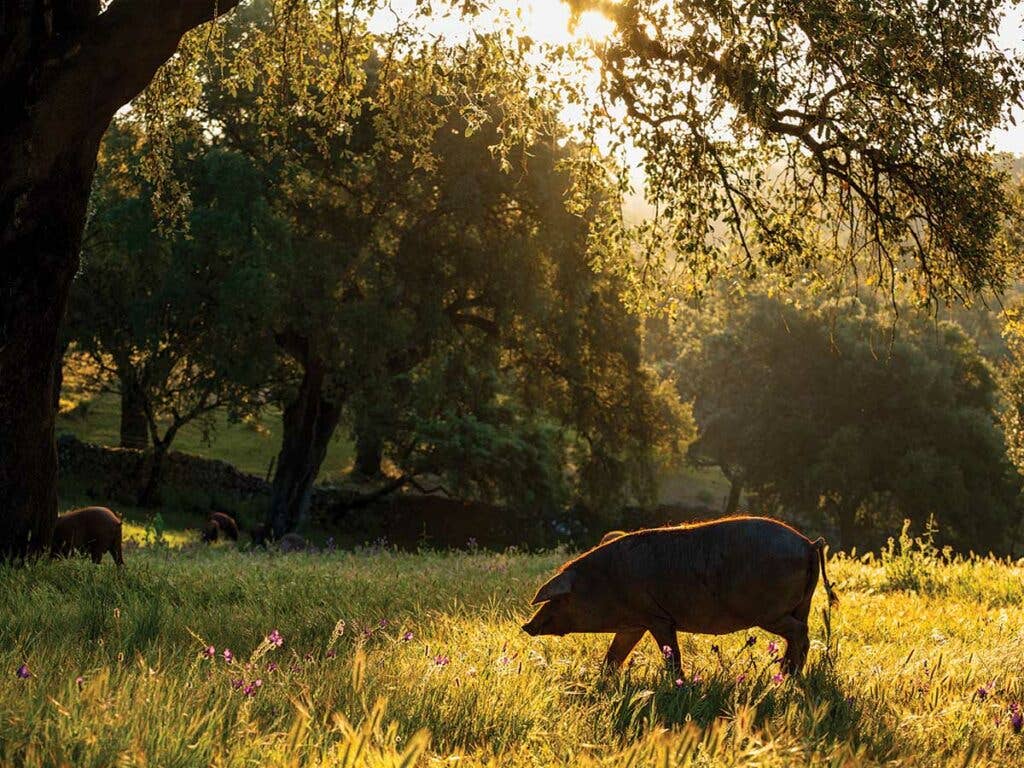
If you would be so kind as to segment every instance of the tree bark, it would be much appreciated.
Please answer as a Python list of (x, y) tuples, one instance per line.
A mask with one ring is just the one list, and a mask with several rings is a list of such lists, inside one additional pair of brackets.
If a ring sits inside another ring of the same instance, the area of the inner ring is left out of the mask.
[(54, 431), (57, 404), (55, 395), (59, 332), (71, 282), (78, 265), (78, 249), (95, 159), (95, 146), (91, 160), (79, 152), (70, 151), (53, 177), (13, 200), (0, 198), (0, 559), (36, 554), (49, 542), (57, 514), (57, 461)]
[(147, 86), (159, 67), (174, 53), (184, 32), (233, 8), (239, 0), (113, 0), (104, 10), (99, 0), (0, 0), (0, 187), (0, 560), (38, 553), (49, 543), (57, 513), (57, 457), (53, 430), (57, 409), (54, 395), (59, 333), (71, 281), (77, 269), (88, 199), (100, 140), (115, 112)]
[(275, 470), (268, 524), (274, 538), (278, 538), (293, 530), (307, 517), (314, 483), (341, 415), (340, 403), (327, 398), (324, 393), (325, 371), (323, 363), (307, 355), (305, 360), (303, 377), (295, 399), (286, 406), (283, 416), (283, 439)]
[(850, 551), (860, 539), (861, 528), (857, 522), (856, 517), (861, 501), (860, 497), (852, 499), (845, 499), (840, 502), (837, 509), (837, 519), (840, 535), (840, 543), (844, 551)]
[(725, 469), (723, 469), (723, 473), (730, 482), (730, 487), (723, 512), (725, 516), (733, 515), (737, 512), (744, 485), (742, 472)]
[(383, 449), (382, 442), (378, 436), (368, 431), (359, 431), (356, 437), (356, 455), (354, 465), (356, 472), (366, 478), (375, 478), (381, 474), (382, 453)]
[(163, 476), (163, 470), (166, 456), (169, 450), (169, 442), (162, 442), (154, 444), (146, 483), (138, 495), (137, 503), (139, 507), (150, 508), (159, 506), (161, 502), (160, 489)]
[(741, 496), (743, 487), (743, 483), (741, 479), (737, 477), (732, 480), (724, 511), (724, 515), (728, 516), (736, 514)]
[(149, 444), (148, 425), (145, 406), (144, 396), (139, 383), (133, 371), (120, 373), (120, 399), (121, 403), (120, 424), (120, 444), (121, 448), (146, 449)]

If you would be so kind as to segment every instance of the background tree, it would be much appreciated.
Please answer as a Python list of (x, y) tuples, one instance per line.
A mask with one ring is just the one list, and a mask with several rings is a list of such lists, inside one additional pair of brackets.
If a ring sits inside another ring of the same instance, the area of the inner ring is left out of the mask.
[(89, 355), (101, 377), (95, 384), (120, 391), (122, 407), (122, 441), (129, 421), (139, 419), (153, 446), (148, 479), (140, 491), (139, 504), (152, 505), (157, 501), (164, 459), (178, 431), (192, 421), (206, 419), (220, 407), (239, 413), (257, 405), (265, 372), (254, 368), (255, 352), (268, 333), (258, 322), (266, 308), (267, 291), (265, 265), (269, 253), (287, 253), (286, 232), (271, 210), (261, 178), (240, 155), (222, 150), (204, 151), (193, 142), (176, 145), (174, 160), (180, 183), (188, 192), (192, 204), (182, 228), (161, 235), (153, 188), (141, 170), (152, 147), (127, 121), (110, 129), (103, 144), (80, 273), (73, 284), (67, 331), (77, 353)]
[(847, 272), (866, 253), (875, 278), (885, 287), (900, 282), (929, 297), (962, 297), (985, 287), (1003, 287), (1019, 256), (1003, 243), (1000, 229), (1009, 209), (1004, 170), (986, 152), (989, 136), (1021, 99), (1022, 61), (1000, 47), (997, 34), (1007, 6), (1000, 2), (894, 3), (882, 2), (835, 3), (831, 0), (698, 2), (571, 0), (575, 11), (597, 9), (616, 21), (616, 33), (594, 45), (601, 64), (602, 98), (592, 99), (594, 120), (622, 141), (634, 143), (644, 153), (648, 192), (662, 219), (651, 231), (664, 245), (659, 251), (688, 266), (690, 283), (698, 289), (711, 274), (734, 268), (747, 274), (764, 270)]
[(232, 9), (237, 0), (148, 0), (115, 0), (108, 4), (70, 0), (28, 2), (5, 0), (0, 18), (0, 100), (5, 106), (0, 122), (0, 337), (0, 551), (5, 557), (37, 549), (48, 542), (57, 514), (54, 381), (59, 333), (71, 282), (76, 272), (87, 205), (100, 141), (116, 111), (136, 96), (177, 48), (183, 33)]
[(998, 421), (996, 379), (974, 345), (956, 325), (925, 320), (907, 310), (897, 326), (888, 311), (856, 299), (797, 305), (784, 300), (756, 294), (725, 309), (719, 331), (706, 336), (696, 360), (684, 367), (692, 382), (699, 437), (693, 452), (741, 477), (759, 510), (806, 517), (820, 515), (838, 525), (842, 547), (870, 543), (872, 531), (893, 530), (904, 516), (922, 523), (933, 514), (950, 541), (962, 547), (1004, 551), (1019, 484), (1010, 469)]
[[(651, 188), (667, 204), (676, 249), (704, 275), (722, 250), (708, 247), (716, 222), (725, 221), (742, 234), (748, 260), (800, 268), (815, 261), (814, 238), (804, 237), (807, 219), (853, 222), (843, 239), (854, 253), (867, 247), (883, 265), (916, 264), (915, 279), (924, 291), (967, 290), (1002, 281), (1007, 265), (995, 237), (1006, 205), (999, 179), (976, 148), (1019, 97), (1019, 65), (995, 46), (1000, 6), (959, 0), (941, 7), (877, 2), (837, 7), (832, 3), (683, 4), (641, 0), (618, 4), (580, 0), (575, 7), (599, 7), (617, 21), (619, 33), (602, 51), (604, 93), (628, 108), (624, 121), (613, 107), (595, 113), (616, 135), (631, 134), (646, 152)], [(178, 47), (184, 32), (231, 9), (235, 2), (124, 0), (110, 2), (9, 2), (4, 3), (0, 39), (0, 96), (4, 105), (0, 149), (0, 454), (0, 508), (5, 516), (0, 551), (10, 555), (47, 542), (56, 514), (56, 459), (53, 437), (55, 375), (59, 329), (78, 256), (98, 144), (114, 113), (139, 93)], [(348, 46), (352, 19), (372, 13), (372, 4), (282, 3), (273, 7), (277, 34), (266, 34), (243, 70), (251, 80), (261, 79), (293, 94), (328, 93), (303, 113), (327, 133), (348, 125), (351, 89), (363, 67), (322, 41)], [(757, 171), (764, 162), (748, 163), (754, 146), (768, 149), (768, 160), (788, 161), (787, 195)], [(141, 112), (158, 100), (159, 86), (134, 104)], [(506, 112), (510, 126), (522, 124), (518, 109)], [(193, 57), (180, 56), (169, 69), (181, 70)]]

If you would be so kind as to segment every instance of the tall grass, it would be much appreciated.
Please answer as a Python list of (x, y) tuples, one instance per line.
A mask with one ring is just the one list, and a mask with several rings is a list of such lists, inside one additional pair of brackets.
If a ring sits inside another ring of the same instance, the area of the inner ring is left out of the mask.
[[(174, 550), (155, 548), (136, 551), (123, 571), (82, 561), (48, 562), (0, 572), (0, 764), (89, 766), (396, 765), (524, 766), (563, 765), (1024, 765), (1024, 736), (1015, 731), (1015, 706), (1024, 696), (1022, 567), (990, 559), (924, 560), (912, 585), (889, 560), (835, 558), (828, 564), (843, 601), (831, 614), (813, 613), (811, 662), (803, 677), (781, 680), (764, 632), (718, 637), (681, 635), (685, 673), (678, 680), (666, 675), (653, 642), (644, 641), (620, 675), (602, 675), (599, 666), (608, 636), (530, 638), (520, 631), (533, 591), (565, 555), (366, 551), (287, 555), (253, 554), (222, 548)], [(280, 648), (266, 638), (276, 628), (284, 639)]]

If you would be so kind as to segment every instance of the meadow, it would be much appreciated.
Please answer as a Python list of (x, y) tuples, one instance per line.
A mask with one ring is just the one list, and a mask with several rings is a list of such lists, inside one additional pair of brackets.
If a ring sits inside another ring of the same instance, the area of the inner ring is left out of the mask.
[(599, 665), (608, 636), (529, 637), (520, 631), (534, 590), (568, 553), (400, 552), (381, 548), (289, 554), (158, 544), (131, 551), (124, 571), (74, 560), (0, 569), (0, 764), (29, 766), (206, 765), (474, 766), (721, 765), (1021, 765), (1024, 761), (1021, 702), (1024, 697), (1022, 563), (983, 558), (944, 560), (930, 545), (904, 538), (879, 557), (832, 557), (828, 567), (842, 602), (828, 614), (820, 587), (812, 616), (810, 661), (803, 677), (781, 677), (771, 636), (759, 630), (720, 637), (681, 635), (684, 675), (667, 676), (654, 643), (644, 640), (620, 675), (602, 675)]

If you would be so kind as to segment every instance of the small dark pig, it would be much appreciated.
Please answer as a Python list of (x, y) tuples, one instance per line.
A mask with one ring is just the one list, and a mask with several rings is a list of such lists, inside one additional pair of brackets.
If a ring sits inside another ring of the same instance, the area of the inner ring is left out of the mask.
[(620, 537), (625, 535), (627, 533), (625, 531), (617, 530), (613, 530), (608, 532), (604, 535), (600, 541), (598, 546), (603, 545)]
[(217, 541), (220, 534), (220, 528), (218, 524), (212, 520), (208, 520), (204, 526), (201, 535), (201, 540), (205, 543), (212, 543)]
[(76, 551), (89, 554), (94, 563), (100, 563), (105, 552), (109, 552), (117, 565), (124, 565), (122, 550), (122, 520), (108, 508), (95, 506), (74, 510), (58, 517), (54, 531), (51, 547), (51, 557), (67, 556)]
[(820, 571), (831, 605), (837, 601), (825, 571), (824, 538), (811, 541), (788, 525), (768, 518), (735, 517), (695, 524), (638, 531), (619, 536), (565, 564), (537, 593), (532, 604), (544, 603), (522, 628), (530, 635), (563, 635), (575, 632), (609, 632), (616, 633), (604, 660), (607, 667), (618, 668), (647, 631), (675, 670), (681, 668), (676, 631), (710, 634), (724, 634), (757, 626), (786, 639), (787, 647), (782, 662), (784, 671), (797, 674), (803, 668), (809, 648), (807, 618)]
[(209, 517), (203, 531), (202, 538), (204, 542), (214, 542), (222, 535), (226, 538), (237, 541), (239, 537), (239, 530), (237, 524), (233, 518), (227, 514), (222, 512), (212, 512)]

